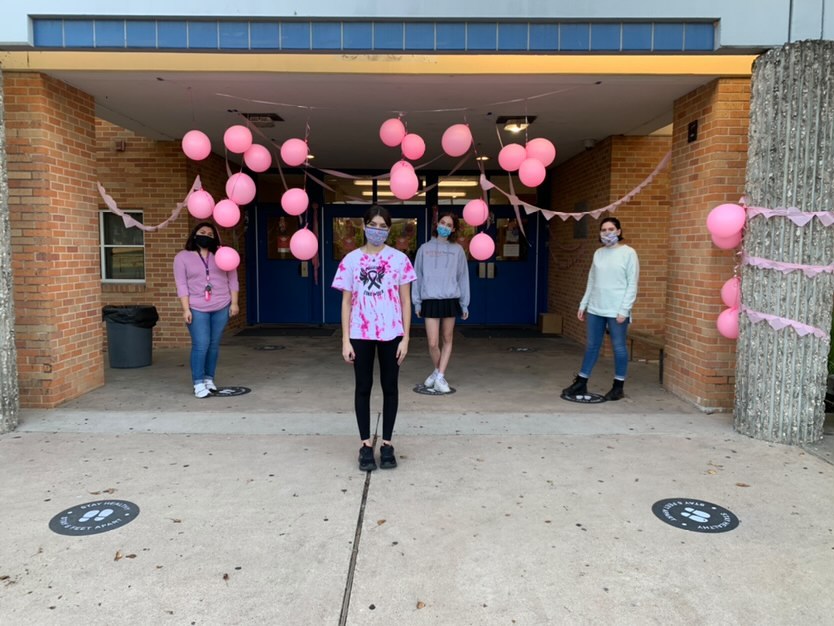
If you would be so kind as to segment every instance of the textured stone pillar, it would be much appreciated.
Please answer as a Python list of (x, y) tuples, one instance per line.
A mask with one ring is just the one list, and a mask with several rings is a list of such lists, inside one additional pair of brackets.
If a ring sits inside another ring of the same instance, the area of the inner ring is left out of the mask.
[[(834, 41), (804, 41), (770, 50), (754, 63), (746, 188), (750, 206), (777, 208), (796, 207), (805, 212), (834, 210), (834, 69)], [(798, 444), (820, 440), (822, 433), (830, 338), (820, 338), (811, 334), (801, 337), (791, 327), (775, 331), (766, 321), (754, 324), (742, 313), (737, 348), (737, 370), (735, 404), (735, 427), (738, 432), (763, 440), (788, 444)], [(834, 275), (824, 272), (810, 278), (800, 271), (785, 273), (772, 269), (744, 266), (742, 272), (742, 306), (830, 332)], [(758, 216), (748, 220), (743, 247), (747, 255), (802, 265), (828, 265), (834, 262), (834, 226), (826, 227), (816, 218), (802, 227), (783, 217)]]
[(12, 290), (11, 233), (9, 218), (9, 198), (6, 159), (5, 124), (3, 87), (3, 74), (0, 70), (0, 434), (14, 430), (18, 422), (19, 396), (14, 329), (15, 316)]

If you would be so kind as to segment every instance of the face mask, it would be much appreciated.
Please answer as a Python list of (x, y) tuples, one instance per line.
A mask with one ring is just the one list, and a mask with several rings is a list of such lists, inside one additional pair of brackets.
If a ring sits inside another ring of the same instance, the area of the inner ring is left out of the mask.
[(618, 235), (615, 233), (608, 233), (601, 236), (601, 240), (604, 245), (610, 247), (618, 243), (619, 239)]
[(203, 235), (195, 235), (194, 239), (197, 246), (204, 249), (211, 249), (215, 247), (215, 241), (214, 237)]
[(442, 225), (437, 225), (437, 232), (440, 237), (445, 238), (449, 237), (452, 233), (452, 229), (446, 226)]
[(380, 246), (384, 244), (388, 236), (389, 232), (387, 228), (378, 228), (367, 225), (365, 227), (365, 235), (369, 244), (373, 246)]

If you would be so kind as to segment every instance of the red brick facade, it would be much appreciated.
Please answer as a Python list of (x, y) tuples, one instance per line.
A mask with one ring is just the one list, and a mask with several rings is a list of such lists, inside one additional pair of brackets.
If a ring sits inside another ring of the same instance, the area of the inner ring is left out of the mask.
[(95, 171), (95, 123), (93, 98), (55, 79), (33, 73), (10, 73), (5, 75), (5, 95), (10, 214), (19, 377), (21, 404), (27, 407), (52, 407), (104, 384), (101, 350), (101, 288), (99, 270), (99, 231), (95, 184), (91, 173)]
[[(719, 79), (690, 93), (674, 103), (673, 155), (670, 179), (673, 214), (670, 224), (669, 271), (667, 293), (667, 350), (666, 385), (671, 391), (703, 408), (728, 408), (732, 407), (735, 379), (735, 342), (719, 336), (714, 320), (724, 308), (720, 298), (720, 287), (731, 276), (737, 260), (732, 252), (719, 249), (713, 245), (704, 223), (709, 211), (720, 203), (737, 201), (743, 193), (745, 181), (749, 118), (750, 82), (745, 79)], [(698, 136), (695, 142), (687, 142), (688, 125), (694, 121), (698, 121)]]

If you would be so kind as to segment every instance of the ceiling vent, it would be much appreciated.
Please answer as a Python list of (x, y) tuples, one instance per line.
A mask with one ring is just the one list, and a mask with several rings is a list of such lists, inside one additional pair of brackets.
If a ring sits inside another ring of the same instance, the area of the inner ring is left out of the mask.
[(274, 127), (276, 122), (283, 122), (284, 120), (278, 114), (272, 113), (242, 113), (242, 115), (248, 119), (253, 125), (259, 128), (270, 128)]

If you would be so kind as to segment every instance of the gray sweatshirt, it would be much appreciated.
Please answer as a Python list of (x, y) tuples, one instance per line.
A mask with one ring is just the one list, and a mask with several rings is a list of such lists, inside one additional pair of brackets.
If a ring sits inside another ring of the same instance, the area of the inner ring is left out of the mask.
[(447, 299), (458, 299), (464, 313), (468, 313), (468, 306), (470, 299), (468, 263), (463, 249), (458, 243), (451, 243), (443, 238), (435, 237), (423, 244), (419, 249), (416, 256), (415, 267), (417, 278), (412, 290), (412, 300), (416, 311), (421, 311), (421, 304), (424, 300)]

